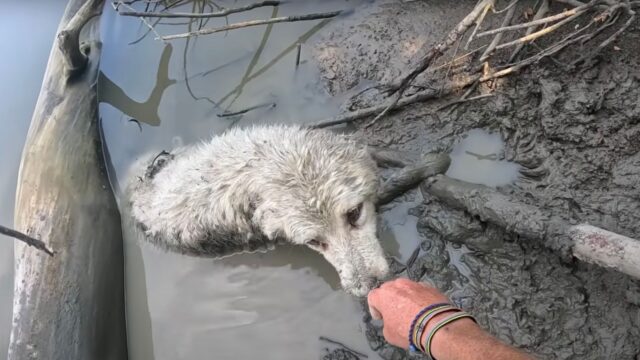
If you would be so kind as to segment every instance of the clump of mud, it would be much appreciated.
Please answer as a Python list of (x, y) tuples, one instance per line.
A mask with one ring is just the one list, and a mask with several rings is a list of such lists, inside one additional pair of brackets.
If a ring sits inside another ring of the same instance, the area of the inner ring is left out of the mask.
[[(586, 222), (634, 238), (640, 238), (640, 50), (631, 45), (639, 42), (640, 22), (636, 21), (619, 41), (621, 51), (609, 50), (602, 56), (574, 71), (561, 69), (562, 58), (539, 64), (525, 72), (490, 85), (495, 96), (484, 100), (438, 111), (439, 104), (416, 104), (385, 118), (370, 128), (355, 126), (356, 133), (372, 145), (387, 146), (417, 154), (433, 151), (450, 151), (472, 128), (500, 134), (505, 142), (504, 158), (522, 166), (521, 177), (512, 185), (499, 188), (520, 201), (540, 207), (552, 215), (574, 224)], [(621, 274), (577, 261), (563, 262), (557, 255), (535, 243), (527, 242), (502, 229), (479, 221), (462, 212), (448, 208), (429, 195), (414, 192), (397, 201), (412, 201), (419, 196), (423, 203), (410, 211), (420, 217), (421, 255), (406, 272), (406, 276), (436, 285), (461, 306), (473, 313), (484, 327), (503, 340), (543, 358), (564, 359), (635, 359), (640, 353), (640, 281)], [(329, 89), (336, 94), (349, 90), (367, 81), (387, 84), (405, 70), (422, 43), (438, 41), (474, 4), (465, 2), (430, 1), (426, 2), (387, 2), (381, 5), (372, 5), (322, 36), (316, 45), (316, 57)], [(366, 335), (370, 345), (383, 359), (403, 359), (409, 355), (383, 342), (380, 329), (365, 315)], [(576, 57), (582, 49), (570, 49), (561, 56)], [(341, 359), (328, 353), (325, 359)]]

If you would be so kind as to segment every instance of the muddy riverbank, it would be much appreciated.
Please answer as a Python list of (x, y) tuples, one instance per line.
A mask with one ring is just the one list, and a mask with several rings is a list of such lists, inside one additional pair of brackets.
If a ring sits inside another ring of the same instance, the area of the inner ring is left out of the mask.
[[(640, 238), (640, 59), (636, 45), (640, 39), (640, 22), (636, 21), (619, 41), (618, 47), (573, 71), (562, 69), (563, 60), (577, 57), (583, 49), (570, 49), (552, 61), (544, 61), (519, 75), (490, 84), (493, 97), (438, 110), (446, 101), (409, 106), (368, 128), (355, 124), (352, 128), (372, 145), (389, 146), (417, 154), (432, 151), (450, 151), (470, 130), (479, 129), (500, 135), (505, 142), (505, 150), (497, 154), (497, 160), (511, 161), (521, 166), (521, 176), (512, 184), (499, 189), (525, 203), (537, 206), (570, 223), (586, 222), (635, 238)], [(386, 208), (390, 209), (404, 203), (417, 204), (406, 211), (408, 216), (416, 217), (422, 252), (406, 275), (434, 284), (475, 315), (481, 324), (506, 341), (549, 359), (636, 359), (640, 354), (640, 282), (621, 274), (577, 261), (567, 261), (536, 243), (523, 241), (503, 229), (481, 222), (442, 204), (428, 194), (416, 191)], [(321, 72), (329, 90), (337, 95), (363, 83), (387, 83), (405, 71), (421, 45), (442, 38), (473, 6), (472, 2), (389, 2), (370, 6), (330, 31), (322, 32), (315, 48)], [(386, 359), (403, 359), (406, 353), (386, 345), (376, 324), (368, 322), (367, 336), (370, 346)], [(379, 101), (374, 95), (363, 103)]]

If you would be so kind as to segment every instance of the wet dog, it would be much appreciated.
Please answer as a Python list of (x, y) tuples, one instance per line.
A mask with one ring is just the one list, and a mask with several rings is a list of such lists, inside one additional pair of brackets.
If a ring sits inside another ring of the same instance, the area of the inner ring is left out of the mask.
[(232, 130), (201, 144), (179, 148), (146, 158), (134, 165), (130, 174), (127, 194), (132, 218), (147, 240), (162, 248), (187, 255), (216, 257), (244, 251), (254, 251), (285, 242), (307, 246), (323, 255), (338, 272), (343, 288), (352, 295), (363, 296), (381, 279), (387, 276), (389, 268), (376, 234), (376, 201), (378, 182), (376, 163), (366, 147), (345, 136), (326, 131), (284, 126), (271, 126)]

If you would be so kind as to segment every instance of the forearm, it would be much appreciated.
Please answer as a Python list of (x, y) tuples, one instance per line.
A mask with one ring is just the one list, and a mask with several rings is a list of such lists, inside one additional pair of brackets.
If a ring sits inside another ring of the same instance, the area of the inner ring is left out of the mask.
[(450, 324), (439, 330), (434, 336), (431, 349), (435, 359), (442, 360), (478, 360), (482, 359), (503, 360), (530, 360), (533, 358), (518, 350), (503, 343), (483, 330), (470, 319), (461, 319)]

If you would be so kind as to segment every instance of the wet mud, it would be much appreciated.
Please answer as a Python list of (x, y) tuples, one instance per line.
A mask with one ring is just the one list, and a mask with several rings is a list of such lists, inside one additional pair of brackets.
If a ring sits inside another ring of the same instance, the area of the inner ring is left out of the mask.
[[(602, 55), (574, 70), (568, 71), (558, 64), (581, 53), (579, 48), (569, 49), (552, 61), (544, 61), (520, 74), (491, 84), (492, 97), (439, 110), (439, 106), (457, 97), (436, 102), (411, 105), (367, 128), (357, 123), (349, 128), (374, 146), (387, 146), (416, 155), (431, 152), (451, 152), (475, 128), (501, 136), (505, 147), (494, 160), (512, 162), (520, 166), (520, 175), (514, 183), (497, 187), (499, 191), (518, 201), (541, 209), (550, 216), (569, 224), (588, 223), (638, 240), (640, 233), (640, 49), (630, 45), (640, 41), (640, 22), (636, 21), (619, 41), (619, 51), (606, 50)], [(507, 230), (482, 221), (442, 203), (426, 192), (413, 191), (380, 210), (388, 211), (403, 204), (417, 204), (406, 211), (408, 216), (416, 216), (421, 251), (415, 262), (400, 275), (433, 284), (444, 291), (456, 303), (474, 314), (481, 325), (503, 340), (546, 359), (637, 359), (640, 354), (640, 281), (619, 273), (573, 259), (565, 259), (536, 241), (520, 238)], [(361, 86), (389, 82), (405, 71), (423, 43), (437, 41), (471, 9), (473, 2), (426, 1), (400, 2), (374, 3), (321, 35), (314, 49), (327, 88), (336, 95)], [(379, 325), (364, 314), (368, 344), (384, 359), (405, 359), (408, 354), (385, 343)], [(350, 358), (337, 351), (326, 355), (324, 359)]]

